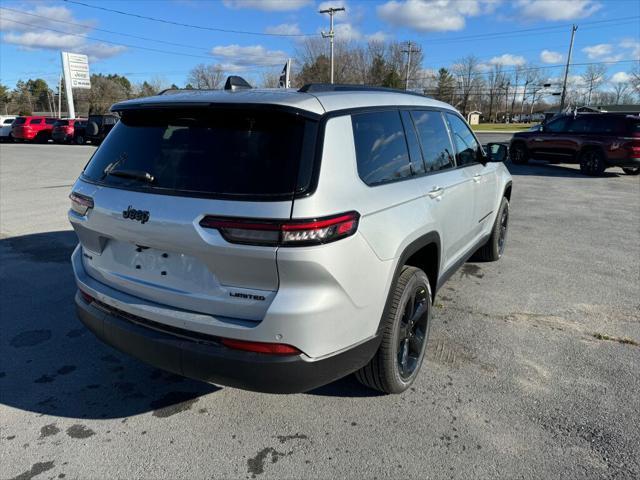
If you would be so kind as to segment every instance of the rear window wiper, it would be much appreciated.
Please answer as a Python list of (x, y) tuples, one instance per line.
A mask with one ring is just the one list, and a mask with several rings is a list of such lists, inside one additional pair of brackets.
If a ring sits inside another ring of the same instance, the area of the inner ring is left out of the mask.
[(149, 173), (144, 171), (128, 170), (111, 170), (106, 173), (107, 175), (130, 179), (139, 180), (148, 183), (152, 183), (156, 179), (153, 175)]

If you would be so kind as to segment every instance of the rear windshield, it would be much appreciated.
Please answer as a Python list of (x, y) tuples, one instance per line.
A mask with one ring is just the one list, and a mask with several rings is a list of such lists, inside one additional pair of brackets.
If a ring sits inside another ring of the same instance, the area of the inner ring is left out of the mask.
[(22, 117), (18, 117), (20, 118), (16, 118), (13, 124), (14, 125), (21, 125), (26, 123), (26, 118)]
[[(313, 146), (317, 126), (315, 122), (290, 113), (271, 110), (208, 109), (202, 108), (189, 110), (168, 109), (125, 112), (87, 166), (83, 174), (86, 179), (113, 187), (138, 189), (156, 193), (182, 193), (197, 196), (245, 196), (270, 197), (287, 196), (306, 189), (310, 183), (313, 158)], [(116, 170), (123, 171), (145, 172), (154, 178), (151, 182), (107, 174)]]
[(640, 133), (640, 117), (634, 117), (628, 119), (628, 129), (629, 133)]
[(55, 126), (67, 126), (69, 125), (69, 121), (67, 120), (60, 120), (55, 123)]

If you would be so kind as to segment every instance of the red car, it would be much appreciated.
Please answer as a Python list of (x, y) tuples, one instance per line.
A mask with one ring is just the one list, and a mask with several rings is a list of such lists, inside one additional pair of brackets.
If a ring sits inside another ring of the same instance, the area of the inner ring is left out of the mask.
[(51, 137), (51, 135), (54, 125), (58, 120), (57, 118), (38, 116), (23, 116), (15, 119), (12, 125), (12, 136), (15, 141), (36, 141), (42, 143), (46, 143)]
[(55, 124), (52, 131), (51, 136), (54, 142), (59, 143), (68, 143), (74, 140), (74, 129), (76, 121), (82, 121), (82, 119), (59, 119)]

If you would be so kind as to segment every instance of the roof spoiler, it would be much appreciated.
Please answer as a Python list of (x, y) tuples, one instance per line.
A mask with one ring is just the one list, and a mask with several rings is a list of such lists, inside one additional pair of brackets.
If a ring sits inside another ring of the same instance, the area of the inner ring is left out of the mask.
[(245, 89), (251, 89), (252, 87), (246, 80), (239, 76), (232, 75), (228, 77), (225, 83), (224, 90), (227, 91), (233, 91)]

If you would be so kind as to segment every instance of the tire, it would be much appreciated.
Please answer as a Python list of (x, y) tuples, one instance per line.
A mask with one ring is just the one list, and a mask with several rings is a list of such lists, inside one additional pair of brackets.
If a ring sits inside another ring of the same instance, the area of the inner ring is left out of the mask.
[(509, 202), (507, 198), (503, 196), (494, 224), (491, 235), (487, 243), (480, 248), (474, 255), (474, 260), (485, 262), (496, 261), (502, 257), (506, 243), (508, 231), (509, 209)]
[(86, 141), (84, 137), (85, 136), (80, 135), (76, 136), (74, 140), (77, 145), (83, 145), (87, 142)]
[(38, 133), (40, 134), (37, 134), (34, 140), (37, 143), (43, 144), (48, 143), (48, 139), (46, 135), (47, 134)]
[(600, 150), (594, 149), (589, 149), (581, 152), (579, 156), (580, 170), (583, 174), (590, 176), (599, 176), (603, 174), (606, 168), (605, 159), (603, 154)]
[(622, 168), (625, 174), (630, 175), (635, 175), (633, 176), (640, 174), (640, 167), (631, 167), (627, 168)]
[[(382, 320), (382, 340), (379, 349), (368, 364), (355, 373), (357, 379), (367, 387), (387, 393), (401, 393), (411, 386), (417, 376), (423, 361), (429, 334), (431, 311), (431, 289), (427, 275), (420, 269), (409, 266), (404, 266), (394, 285)], [(413, 315), (408, 315), (409, 310)]]
[(529, 163), (529, 153), (527, 147), (522, 143), (516, 143), (510, 147), (510, 159), (513, 164), (522, 165)]

